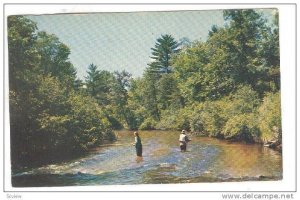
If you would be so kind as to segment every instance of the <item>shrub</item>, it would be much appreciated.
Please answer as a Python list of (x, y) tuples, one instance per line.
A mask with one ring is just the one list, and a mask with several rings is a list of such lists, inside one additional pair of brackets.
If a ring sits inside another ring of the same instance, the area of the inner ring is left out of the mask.
[(257, 126), (257, 122), (255, 121), (256, 115), (257, 106), (259, 103), (259, 99), (257, 94), (251, 87), (246, 85), (247, 86), (239, 86), (236, 92), (219, 100), (213, 101), (205, 101), (205, 102), (193, 105), (190, 109), (192, 113), (190, 117), (190, 124), (192, 132), (201, 132), (213, 137), (217, 137), (234, 138), (240, 140), (245, 140), (249, 142), (257, 139), (259, 132)]
[(140, 130), (151, 130), (155, 129), (156, 125), (157, 122), (152, 118), (146, 118), (143, 122), (139, 127)]
[(246, 113), (251, 113), (256, 111), (258, 106), (260, 102), (257, 92), (256, 92), (248, 85), (239, 86), (236, 92), (232, 93), (227, 101), (228, 104), (230, 104), (230, 107), (228, 111), (232, 115), (234, 115)]
[(188, 130), (190, 129), (189, 116), (189, 111), (186, 109), (181, 109), (177, 110), (173, 109), (171, 110), (167, 110), (162, 113), (161, 119), (158, 123), (156, 127), (158, 129), (167, 130), (165, 129), (177, 130), (184, 129)]
[(226, 123), (222, 130), (222, 133), (226, 139), (234, 139), (247, 142), (253, 142), (258, 141), (259, 135), (260, 134), (259, 129), (257, 125), (257, 118), (254, 113), (249, 113), (251, 114), (244, 114), (236, 115), (230, 118)]
[(259, 127), (261, 131), (262, 135), (262, 139), (266, 141), (273, 140), (275, 139), (281, 141), (281, 127), (282, 129), (281, 120), (281, 115), (280, 96), (280, 92), (276, 92), (278, 93), (269, 93), (264, 97), (263, 102), (259, 108)]
[(206, 102), (195, 105), (191, 108), (190, 126), (192, 131), (195, 132), (207, 133), (209, 136), (218, 137), (220, 136), (221, 130), (223, 126), (226, 121), (223, 110), (224, 110), (224, 102), (220, 101), (206, 101)]
[(73, 148), (76, 150), (86, 150), (97, 145), (101, 144), (103, 140), (114, 139), (114, 135), (111, 129), (111, 125), (104, 112), (104, 109), (99, 106), (96, 101), (92, 97), (84, 96), (76, 94), (72, 94), (68, 101), (71, 106), (71, 110), (69, 114), (70, 118), (70, 122), (69, 127), (70, 136), (69, 140), (73, 140), (74, 144)]

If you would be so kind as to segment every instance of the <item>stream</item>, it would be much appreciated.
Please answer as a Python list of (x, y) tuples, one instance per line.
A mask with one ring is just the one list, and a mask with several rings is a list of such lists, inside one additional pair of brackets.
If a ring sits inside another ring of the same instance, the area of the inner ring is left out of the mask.
[(32, 169), (25, 170), (12, 174), (12, 181), (13, 187), (35, 187), (101, 185), (115, 185), (183, 183), (218, 182), (241, 181), (255, 181), (259, 180), (264, 181), (282, 179), (282, 157), (280, 153), (258, 144), (230, 143), (230, 142), (207, 137), (191, 136), (192, 141), (188, 144), (186, 152), (180, 152), (179, 143), (179, 131), (140, 131), (143, 147), (143, 160), (136, 160), (135, 148), (132, 144), (134, 141), (133, 133), (128, 131), (117, 131), (118, 140), (111, 144), (103, 145), (89, 152), (87, 156), (73, 160), (57, 164), (48, 165)]

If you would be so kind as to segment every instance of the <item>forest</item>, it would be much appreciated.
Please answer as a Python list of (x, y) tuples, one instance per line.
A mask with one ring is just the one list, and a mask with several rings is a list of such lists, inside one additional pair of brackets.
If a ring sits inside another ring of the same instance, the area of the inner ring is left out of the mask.
[(212, 26), (205, 41), (177, 41), (172, 35), (162, 34), (153, 44), (150, 62), (141, 77), (135, 78), (127, 71), (112, 71), (101, 70), (96, 64), (90, 63), (85, 80), (81, 80), (77, 77), (76, 70), (70, 60), (71, 49), (59, 40), (57, 36), (38, 30), (36, 23), (25, 16), (8, 16), (9, 88), (10, 130), (12, 169), (17, 168), (58, 162), (80, 156), (103, 143), (116, 140), (115, 131), (123, 129), (132, 130), (178, 130), (185, 129), (193, 133), (217, 138), (250, 143), (262, 143), (275, 140), (277, 145), (281, 145), (280, 67), (278, 11), (274, 16), (273, 21), (267, 21), (261, 13), (251, 9), (244, 10), (224, 10), (223, 15), (225, 23), (224, 27)]

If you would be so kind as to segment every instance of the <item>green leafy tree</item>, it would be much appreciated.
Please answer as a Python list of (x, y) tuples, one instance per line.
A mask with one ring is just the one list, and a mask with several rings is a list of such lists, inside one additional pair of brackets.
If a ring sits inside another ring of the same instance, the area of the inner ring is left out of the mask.
[(31, 136), (35, 132), (31, 131), (38, 127), (37, 122), (31, 119), (35, 117), (33, 110), (35, 100), (32, 88), (33, 89), (35, 85), (36, 78), (34, 75), (38, 70), (37, 66), (40, 60), (35, 48), (36, 38), (36, 33), (37, 28), (35, 23), (22, 16), (10, 16), (8, 19), (8, 34), (9, 66), (9, 75), (10, 121), (11, 128), (10, 129), (11, 145), (12, 147), (11, 152), (12, 162), (13, 166), (17, 165), (22, 162), (26, 162), (24, 158), (28, 157), (29, 147), (30, 146), (26, 145)]
[(202, 101), (206, 99), (210, 91), (207, 87), (207, 83), (205, 81), (206, 74), (205, 71), (205, 66), (208, 64), (209, 60), (207, 56), (207, 48), (205, 44), (200, 42), (196, 42), (190, 47), (176, 55), (173, 60), (174, 64), (174, 75), (177, 82), (181, 97), (181, 104), (183, 105), (192, 103), (196, 101)]
[(257, 59), (259, 50), (261, 46), (261, 42), (265, 33), (267, 29), (265, 21), (261, 14), (251, 9), (245, 10), (228, 10), (224, 11), (224, 18), (229, 25), (227, 29), (229, 34), (227, 42), (224, 42), (224, 48), (228, 50), (226, 52), (228, 56), (226, 59), (230, 66), (231, 72), (232, 77), (237, 84), (241, 83), (250, 84), (254, 88), (256, 88), (257, 83), (260, 78), (265, 75), (260, 69), (262, 62), (260, 59)]
[(266, 75), (264, 79), (263, 80), (268, 84), (264, 87), (268, 90), (275, 92), (280, 90), (280, 59), (279, 38), (279, 29), (278, 18), (279, 16), (278, 9), (275, 13), (273, 21), (273, 26), (268, 28), (268, 30), (264, 37), (262, 41), (262, 48), (259, 53), (260, 57), (261, 60), (262, 58), (264, 68)]
[(124, 70), (120, 72), (117, 72), (119, 71), (114, 72), (114, 81), (111, 87), (110, 96), (111, 94), (111, 106), (113, 107), (114, 113), (118, 114), (117, 115), (117, 118), (124, 122), (125, 126), (126, 127), (130, 129), (137, 129), (137, 122), (133, 111), (129, 108), (128, 101), (128, 91), (130, 87), (131, 74)]
[(32, 79), (31, 73), (38, 70), (37, 65), (40, 61), (40, 58), (35, 47), (37, 37), (36, 33), (37, 29), (36, 23), (28, 19), (23, 16), (9, 16), (7, 20), (8, 28), (8, 47), (9, 69), (9, 83), (10, 89), (15, 91), (18, 89), (23, 90), (19, 87), (30, 87), (30, 85), (26, 79)]
[(59, 38), (52, 34), (50, 35), (45, 32), (38, 32), (37, 35), (36, 48), (39, 54), (41, 59), (40, 63), (40, 67), (41, 73), (46, 75), (49, 74), (54, 77), (58, 77), (61, 82), (66, 82), (66, 84), (71, 86), (75, 82), (76, 76), (76, 71), (75, 69), (69, 60), (70, 50), (66, 45), (59, 41)]
[(87, 75), (88, 74), (85, 80), (87, 88), (87, 90), (90, 95), (96, 99), (100, 106), (101, 105), (106, 106), (110, 104), (111, 104), (111, 96), (110, 98), (111, 86), (115, 82), (115, 78), (113, 74), (113, 73), (110, 72), (105, 70), (98, 70), (96, 65), (92, 64), (88, 67)]
[(128, 105), (129, 109), (133, 111), (135, 118), (137, 126), (141, 129), (147, 129), (147, 127), (150, 129), (154, 129), (155, 125), (160, 119), (160, 113), (158, 101), (157, 86), (155, 77), (158, 75), (146, 72), (142, 78), (135, 79), (131, 80), (131, 85), (128, 92)]
[(12, 170), (21, 167), (38, 165), (55, 162), (77, 156), (82, 154), (89, 149), (98, 145), (105, 139), (113, 140), (114, 136), (109, 122), (105, 114), (105, 109), (99, 106), (94, 99), (81, 92), (80, 87), (80, 80), (77, 79), (78, 83), (77, 87), (74, 86), (76, 76), (72, 65), (68, 60), (69, 48), (63, 44), (53, 35), (49, 35), (43, 32), (39, 33), (36, 29), (35, 23), (22, 16), (13, 16), (8, 18), (9, 67), (10, 85), (9, 89), (10, 99), (10, 116), (11, 156)]
[(138, 78), (134, 79), (131, 79), (129, 91), (128, 89), (128, 108), (134, 113), (136, 125), (136, 129), (138, 129), (140, 126), (149, 115), (148, 112), (149, 110), (146, 109), (145, 100), (144, 93), (145, 95), (145, 87), (146, 85), (145, 78)]
[(158, 107), (162, 110), (171, 109), (172, 107), (175, 108), (179, 109), (179, 108), (184, 106), (182, 100), (182, 98), (180, 94), (178, 89), (177, 82), (173, 74), (163, 74), (157, 83), (158, 97)]
[(150, 118), (151, 118), (158, 121), (160, 120), (160, 112), (158, 102), (158, 93), (157, 84), (158, 76), (157, 74), (147, 73), (145, 75), (145, 86), (143, 96), (144, 100), (144, 104), (149, 113)]

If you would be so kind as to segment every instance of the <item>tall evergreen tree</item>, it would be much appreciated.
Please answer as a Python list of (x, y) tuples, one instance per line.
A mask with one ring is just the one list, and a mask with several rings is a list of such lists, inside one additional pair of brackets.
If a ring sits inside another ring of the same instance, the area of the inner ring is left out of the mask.
[(97, 82), (96, 84), (98, 77), (99, 79), (99, 69), (98, 71), (97, 66), (92, 63), (92, 65), (91, 63), (88, 67), (87, 75), (88, 74), (85, 78), (87, 89), (90, 95), (94, 97), (96, 97), (96, 92)]
[(177, 53), (179, 44), (171, 35), (165, 34), (167, 35), (163, 35), (159, 38), (157, 40), (154, 48), (151, 48), (152, 52), (152, 56), (150, 57), (155, 60), (153, 62), (149, 64), (151, 72), (158, 73), (169, 73), (172, 71), (171, 66), (171, 60), (172, 54)]

